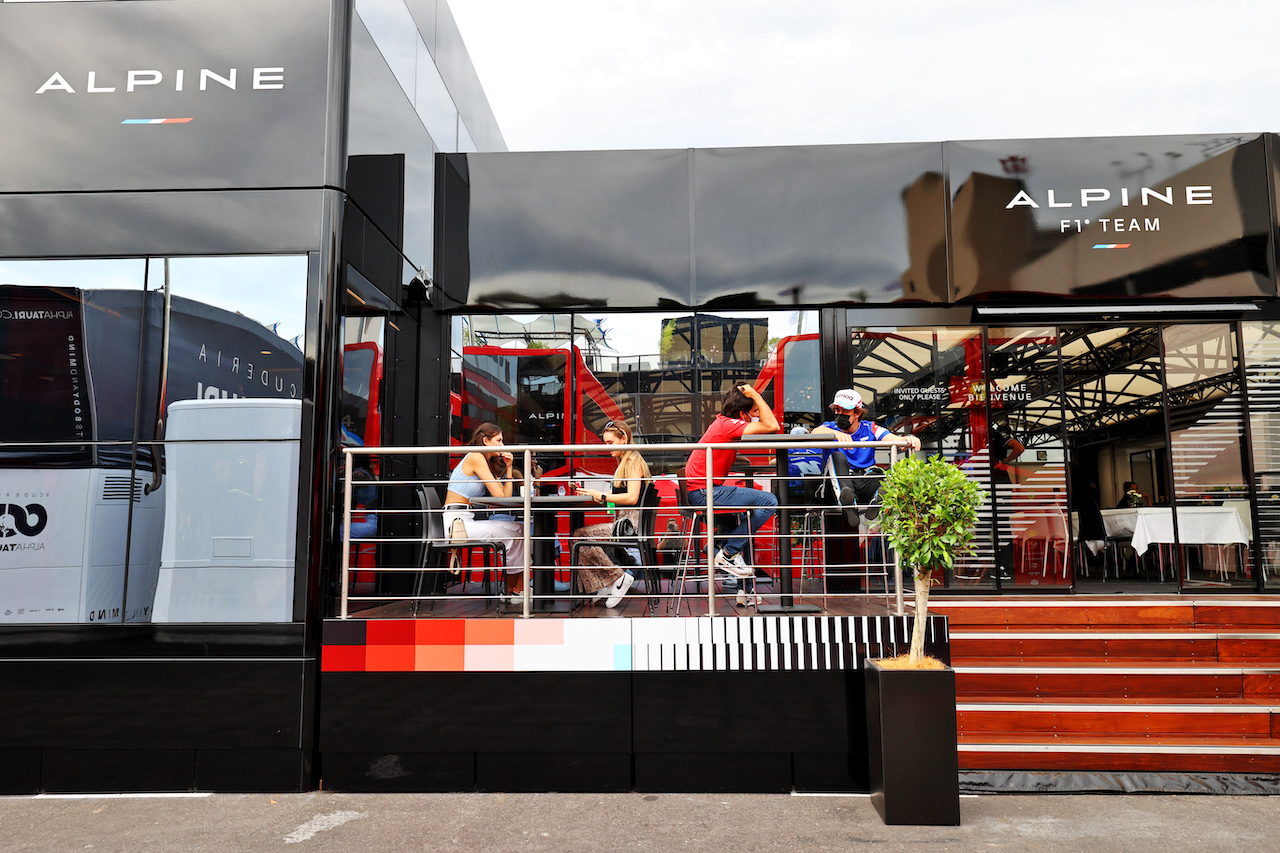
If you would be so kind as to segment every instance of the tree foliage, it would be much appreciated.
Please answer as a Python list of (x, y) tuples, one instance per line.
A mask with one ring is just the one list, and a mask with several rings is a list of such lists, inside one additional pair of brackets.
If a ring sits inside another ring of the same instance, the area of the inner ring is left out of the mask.
[(925, 461), (912, 457), (904, 459), (891, 467), (881, 486), (881, 528), (904, 566), (912, 571), (916, 580), (916, 617), (910, 655), (913, 662), (918, 662), (922, 655), (929, 585), (934, 582), (933, 571), (954, 568), (956, 558), (971, 550), (978, 510), (986, 496), (977, 484), (939, 455)]

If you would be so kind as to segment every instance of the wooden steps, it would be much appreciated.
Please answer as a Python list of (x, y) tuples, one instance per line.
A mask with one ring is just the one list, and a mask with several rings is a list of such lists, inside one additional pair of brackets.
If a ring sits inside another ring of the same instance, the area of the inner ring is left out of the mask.
[(1077, 596), (1065, 599), (934, 599), (930, 610), (948, 616), (956, 688), (961, 770), (1205, 773), (1280, 773), (1280, 600), (1260, 596), (1207, 599), (1168, 597), (1140, 599)]

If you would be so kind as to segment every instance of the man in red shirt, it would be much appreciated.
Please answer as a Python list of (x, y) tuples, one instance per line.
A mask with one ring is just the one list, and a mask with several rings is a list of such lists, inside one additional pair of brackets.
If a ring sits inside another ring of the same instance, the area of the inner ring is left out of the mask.
[[(713, 504), (715, 508), (730, 508), (750, 510), (749, 517), (727, 535), (727, 540), (713, 558), (713, 566), (741, 578), (753, 577), (754, 572), (742, 557), (748, 533), (753, 534), (775, 514), (778, 504), (777, 498), (770, 492), (749, 488), (726, 486), (724, 482), (737, 455), (737, 450), (717, 449), (711, 451)], [(703, 443), (725, 443), (739, 440), (742, 435), (779, 432), (779, 423), (767, 403), (753, 387), (743, 384), (729, 389), (722, 397), (722, 409), (699, 441)], [(706, 451), (694, 449), (685, 466), (690, 504), (695, 507), (706, 504)]]

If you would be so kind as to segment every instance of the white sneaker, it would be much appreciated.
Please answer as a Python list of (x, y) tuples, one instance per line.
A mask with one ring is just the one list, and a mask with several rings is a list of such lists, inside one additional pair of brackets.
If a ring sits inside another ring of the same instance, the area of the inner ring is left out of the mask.
[(524, 601), (524, 592), (518, 592), (502, 596), (501, 600), (505, 604), (512, 606), (522, 606)]
[(714, 556), (713, 563), (715, 568), (726, 572), (736, 577), (743, 578), (753, 577), (754, 573), (752, 569), (748, 567), (740, 554), (728, 557), (723, 550), (719, 550)]
[(611, 587), (612, 593), (606, 602), (606, 607), (612, 609), (623, 599), (635, 580), (630, 574), (624, 572), (618, 581)]

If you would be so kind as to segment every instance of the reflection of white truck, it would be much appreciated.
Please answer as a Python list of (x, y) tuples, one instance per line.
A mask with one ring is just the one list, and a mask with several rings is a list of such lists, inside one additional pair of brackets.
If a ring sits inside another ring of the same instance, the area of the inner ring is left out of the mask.
[[(143, 622), (152, 620), (167, 506), (174, 507), (168, 480), (176, 461), (188, 473), (197, 454), (167, 448), (160, 476), (154, 470), (159, 447), (154, 424), (161, 389), (162, 294), (137, 290), (93, 290), (0, 284), (0, 565), (0, 624), (68, 622)], [(272, 508), (273, 517), (296, 506), (299, 404), (302, 352), (268, 328), (244, 316), (173, 295), (165, 392), (168, 400), (190, 400), (246, 406), (280, 404), (269, 417), (246, 413), (220, 438), (257, 439), (284, 438), (279, 422), (286, 408), (292, 420), (292, 468), (279, 474), (279, 487), (289, 493)], [(229, 410), (211, 406), (206, 413), (188, 412), (183, 429), (196, 436), (224, 426)], [(185, 585), (170, 577), (165, 619), (199, 621), (198, 610), (181, 603)], [(253, 621), (269, 610), (269, 622), (292, 618), (292, 588), (287, 606), (253, 607), (226, 620)], [(291, 515), (280, 522), (280, 534), (297, 526)], [(293, 535), (287, 535), (292, 578)], [(269, 444), (271, 460), (284, 444)], [(197, 559), (179, 550), (179, 561)], [(266, 544), (256, 545), (259, 564)]]
[(169, 407), (165, 449), (166, 479), (163, 539), (153, 622), (286, 622), (292, 620), (301, 401), (292, 400), (250, 399), (178, 401)]
[(128, 603), (122, 607), (130, 491), (130, 472), (97, 468), (0, 470), (0, 606), (0, 623), (98, 622), (149, 621), (159, 562), (156, 546), (161, 534), (163, 511), (163, 488), (143, 495), (143, 483), (150, 475), (140, 476), (134, 484), (133, 534), (129, 549)]

